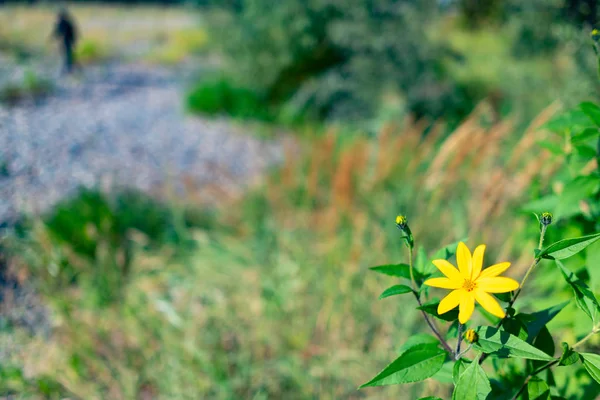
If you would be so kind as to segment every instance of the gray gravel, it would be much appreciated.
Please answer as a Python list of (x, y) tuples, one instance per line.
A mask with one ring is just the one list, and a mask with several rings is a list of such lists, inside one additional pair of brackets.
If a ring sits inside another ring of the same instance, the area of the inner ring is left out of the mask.
[(207, 120), (186, 115), (183, 108), (184, 74), (138, 65), (112, 65), (85, 70), (83, 76), (58, 81), (56, 93), (39, 104), (24, 104), (9, 108), (0, 105), (0, 223), (16, 218), (19, 213), (39, 213), (47, 210), (58, 201), (74, 193), (78, 187), (111, 187), (123, 185), (149, 191), (167, 184), (183, 196), (191, 181), (197, 190), (216, 184), (229, 191), (242, 190), (269, 166), (282, 161), (284, 140), (262, 141), (225, 120)]

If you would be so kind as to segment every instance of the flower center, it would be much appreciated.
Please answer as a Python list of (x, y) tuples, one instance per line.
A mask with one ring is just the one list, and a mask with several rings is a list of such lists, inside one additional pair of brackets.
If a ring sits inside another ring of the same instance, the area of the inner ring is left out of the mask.
[(465, 279), (463, 283), (463, 289), (469, 292), (473, 291), (476, 287), (476, 283), (473, 281), (469, 279)]

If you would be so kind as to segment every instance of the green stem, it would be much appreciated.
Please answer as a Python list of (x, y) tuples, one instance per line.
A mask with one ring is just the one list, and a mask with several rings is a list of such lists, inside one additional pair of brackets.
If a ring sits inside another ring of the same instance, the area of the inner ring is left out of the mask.
[[(513, 307), (513, 306), (520, 294), (525, 283), (533, 270), (542, 259), (536, 256), (532, 262), (522, 280), (517, 290), (511, 298), (507, 306), (507, 310)], [(543, 243), (547, 228), (547, 225), (542, 224), (542, 227), (540, 233), (540, 238), (538, 244), (538, 250), (542, 250)], [(503, 323), (507, 318), (507, 313), (498, 323), (496, 327), (497, 329), (501, 327)], [(484, 360), (488, 357), (489, 353), (484, 353), (481, 357), (479, 363), (482, 364)]]
[[(421, 312), (426, 322), (432, 331), (438, 339), (444, 348), (449, 354), (454, 354), (452, 349), (447, 342), (440, 333), (425, 311), (421, 310)], [(409, 252), (409, 268), (413, 292), (418, 303), (420, 308), (423, 305), (421, 301), (419, 292), (414, 278), (413, 267), (413, 246), (408, 244)]]
[(461, 348), (462, 339), (463, 323), (462, 325), (459, 321), (458, 329), (457, 342), (455, 353), (455, 360), (457, 360), (460, 358)]

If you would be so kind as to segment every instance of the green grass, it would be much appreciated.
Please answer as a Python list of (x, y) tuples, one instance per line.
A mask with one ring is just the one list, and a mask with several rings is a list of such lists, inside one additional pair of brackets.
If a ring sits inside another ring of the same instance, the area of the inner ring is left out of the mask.
[[(370, 265), (404, 261), (406, 256), (393, 221), (397, 212), (407, 213), (419, 250), (419, 262), (425, 262), (437, 248), (468, 236), (469, 244), (487, 243), (486, 265), (500, 259), (513, 261), (512, 276), (522, 275), (537, 239), (537, 223), (532, 216), (513, 212), (527, 197), (532, 180), (549, 181), (553, 163), (534, 168), (541, 154), (532, 140), (539, 132), (533, 129), (520, 137), (501, 125), (483, 129), (475, 117), (445, 139), (433, 131), (424, 140), (418, 127), (408, 123), (400, 130), (388, 126), (375, 137), (334, 133), (302, 143), (301, 157), (292, 157), (261, 186), (236, 203), (222, 204), (214, 218), (138, 196), (103, 197), (92, 191), (58, 207), (45, 221), (25, 229), (11, 247), (22, 270), (43, 295), (56, 325), (51, 338), (24, 337), (20, 353), (5, 364), (28, 371), (28, 384), (18, 394), (39, 394), (35, 379), (43, 377), (81, 398), (134, 398), (150, 392), (162, 398), (408, 398), (420, 398), (426, 386), (428, 393), (448, 398), (448, 385), (432, 380), (411, 386), (356, 390), (398, 354), (401, 344), (410, 336), (425, 329), (421, 318), (391, 298), (378, 301), (376, 297), (394, 282), (367, 270)], [(541, 282), (533, 292), (546, 294), (549, 303), (557, 303), (568, 294), (547, 284), (554, 279), (551, 271), (540, 269), (532, 282)], [(572, 330), (568, 320), (555, 320), (567, 337), (587, 328)], [(520, 308), (532, 309), (528, 297), (523, 297)], [(4, 330), (0, 336), (15, 334)], [(511, 187), (506, 193), (493, 193)]]
[(53, 83), (48, 79), (40, 77), (31, 71), (27, 71), (21, 81), (11, 81), (6, 83), (0, 87), (0, 102), (9, 105), (13, 105), (28, 100), (33, 101), (41, 99), (45, 97), (51, 93), (53, 89)]

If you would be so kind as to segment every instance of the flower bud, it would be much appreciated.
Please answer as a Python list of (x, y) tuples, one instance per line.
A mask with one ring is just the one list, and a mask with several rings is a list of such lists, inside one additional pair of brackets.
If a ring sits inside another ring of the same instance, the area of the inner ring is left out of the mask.
[(600, 41), (600, 31), (597, 29), (593, 29), (591, 32), (591, 38), (596, 42)]
[(407, 224), (407, 218), (403, 215), (397, 215), (396, 219), (396, 223), (400, 229), (404, 230), (406, 228)]
[(478, 338), (478, 334), (472, 329), (468, 329), (464, 334), (464, 338), (467, 342), (472, 343), (473, 343), (477, 342)]
[(541, 214), (540, 219), (540, 223), (545, 226), (547, 226), (551, 224), (552, 222), (552, 214), (548, 212), (545, 212)]

